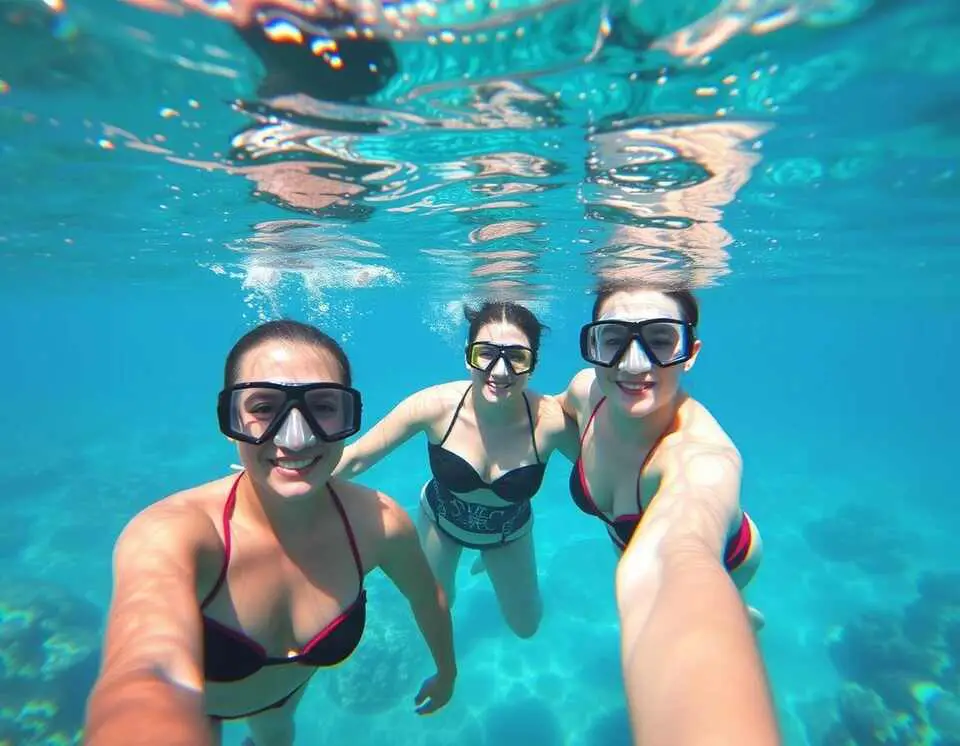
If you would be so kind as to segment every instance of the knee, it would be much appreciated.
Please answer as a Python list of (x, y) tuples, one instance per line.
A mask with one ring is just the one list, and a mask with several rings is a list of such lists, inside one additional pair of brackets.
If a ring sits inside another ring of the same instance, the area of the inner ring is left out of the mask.
[(453, 608), (456, 596), (456, 591), (455, 586), (452, 582), (448, 585), (442, 585), (443, 588), (448, 608), (451, 609)]
[(248, 742), (254, 746), (293, 746), (295, 737), (295, 725), (292, 717), (280, 717), (270, 716), (269, 722), (250, 723), (251, 737)]
[(521, 611), (521, 613), (514, 613), (506, 616), (506, 620), (513, 633), (518, 637), (522, 639), (528, 639), (534, 636), (538, 630), (542, 619), (542, 604), (538, 598), (537, 601)]

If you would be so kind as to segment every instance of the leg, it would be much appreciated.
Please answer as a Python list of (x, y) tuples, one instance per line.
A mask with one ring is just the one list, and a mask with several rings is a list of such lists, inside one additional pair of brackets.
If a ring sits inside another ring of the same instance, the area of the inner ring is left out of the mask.
[(536, 632), (542, 617), (542, 602), (539, 590), (532, 531), (508, 543), (482, 552), (483, 561), (495, 591), (502, 614), (513, 632), (520, 638), (531, 638)]
[(451, 609), (454, 603), (456, 590), (456, 572), (462, 551), (462, 546), (441, 532), (432, 518), (426, 511), (421, 501), (419, 509), (417, 527), (422, 547), (435, 577), (446, 593), (448, 605)]
[(222, 742), (222, 721), (212, 718), (207, 718), (210, 725), (211, 735), (211, 742), (212, 746), (221, 746)]
[(267, 710), (251, 717), (247, 721), (251, 736), (244, 742), (244, 746), (293, 746), (295, 733), (294, 713), (307, 687), (306, 681), (302, 686), (293, 693), (281, 706)]

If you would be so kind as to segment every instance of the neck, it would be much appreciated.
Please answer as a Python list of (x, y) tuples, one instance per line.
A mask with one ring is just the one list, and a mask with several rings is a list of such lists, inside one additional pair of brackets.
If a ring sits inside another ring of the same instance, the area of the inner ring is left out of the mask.
[(494, 424), (500, 424), (514, 420), (524, 405), (522, 392), (507, 402), (493, 403), (486, 400), (475, 385), (470, 395), (477, 419)]
[(605, 407), (608, 421), (614, 432), (620, 440), (645, 448), (659, 439), (664, 432), (669, 428), (686, 396), (681, 391), (670, 403), (641, 418), (631, 417), (613, 407)]
[[(268, 489), (258, 489), (246, 474), (238, 486), (237, 503), (236, 510), (244, 515), (248, 520), (269, 528), (276, 535), (288, 535), (297, 533), (317, 524), (317, 520), (327, 507), (328, 501), (319, 499), (319, 494), (304, 495), (295, 499), (282, 498)], [(325, 484), (319, 489), (323, 492), (327, 489)]]

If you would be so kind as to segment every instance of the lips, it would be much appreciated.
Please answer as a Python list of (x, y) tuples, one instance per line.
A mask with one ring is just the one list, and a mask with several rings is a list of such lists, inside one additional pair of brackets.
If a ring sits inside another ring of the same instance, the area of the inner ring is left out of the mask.
[(639, 396), (653, 390), (656, 385), (651, 381), (616, 381), (616, 384), (621, 391), (631, 396)]
[(300, 476), (305, 474), (323, 458), (319, 455), (309, 459), (292, 459), (288, 458), (278, 459), (271, 459), (270, 462), (273, 467), (284, 474), (296, 475)]

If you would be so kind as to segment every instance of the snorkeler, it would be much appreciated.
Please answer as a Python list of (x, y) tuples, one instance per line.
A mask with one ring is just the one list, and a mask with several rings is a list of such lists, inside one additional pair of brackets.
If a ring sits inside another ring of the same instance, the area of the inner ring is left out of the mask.
[(479, 550), (506, 622), (515, 634), (526, 639), (537, 631), (542, 615), (534, 549), (532, 500), (540, 488), (548, 459), (558, 447), (570, 454), (577, 443), (574, 426), (554, 400), (526, 388), (537, 362), (542, 326), (531, 311), (511, 302), (487, 302), (475, 311), (465, 310), (469, 326), (465, 358), (471, 380), (444, 383), (419, 391), (406, 398), (366, 434), (346, 448), (336, 472), (350, 478), (364, 472), (418, 432), (427, 436), (427, 455), (432, 476), (421, 489), (419, 531), (428, 560), (453, 606), (456, 570), (464, 547)]
[(237, 444), (243, 472), (172, 495), (145, 509), (127, 524), (115, 546), (113, 591), (101, 674), (88, 703), (85, 743), (99, 746), (122, 744), (219, 744), (221, 721), (247, 719), (254, 746), (293, 746), (294, 711), (314, 673), (347, 660), (361, 641), (367, 612), (364, 578), (378, 566), (406, 597), (438, 669), (414, 698), (422, 715), (443, 707), (451, 697), (456, 676), (450, 614), (445, 596), (430, 570), (410, 517), (391, 499), (378, 491), (331, 478), (348, 438), (360, 429), (361, 395), (351, 387), (350, 365), (339, 344), (315, 328), (292, 320), (261, 324), (241, 338), (229, 353), (217, 409), (221, 431)]
[[(654, 554), (661, 539), (704, 534), (740, 589), (753, 578), (762, 556), (762, 542), (756, 526), (740, 506), (741, 457), (734, 444), (706, 408), (681, 389), (681, 378), (693, 366), (702, 344), (696, 334), (700, 311), (695, 297), (689, 291), (666, 291), (613, 283), (602, 286), (595, 299), (591, 323), (581, 328), (581, 356), (593, 366), (576, 374), (560, 398), (567, 414), (576, 420), (580, 433), (580, 446), (570, 477), (570, 492), (579, 510), (603, 521), (616, 550), (622, 553), (641, 531)], [(757, 628), (764, 623), (758, 611), (750, 610)]]

